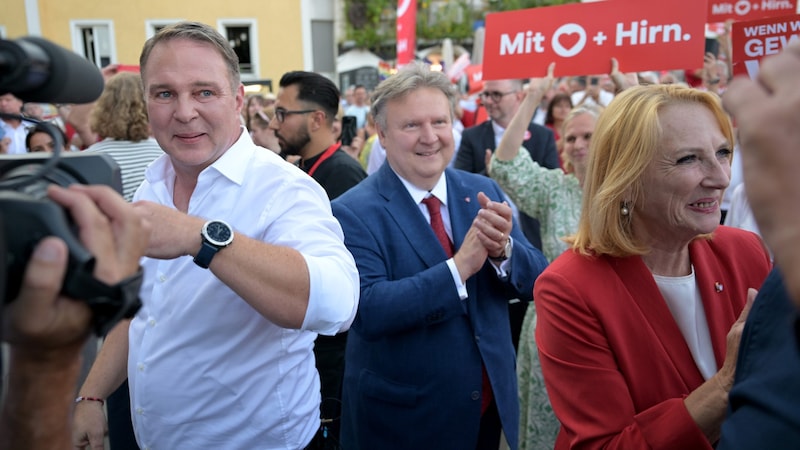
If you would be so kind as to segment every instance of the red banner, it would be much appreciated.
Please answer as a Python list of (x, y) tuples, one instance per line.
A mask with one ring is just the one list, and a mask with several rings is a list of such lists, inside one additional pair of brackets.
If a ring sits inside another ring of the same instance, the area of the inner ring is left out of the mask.
[(764, 57), (778, 53), (790, 43), (800, 39), (800, 15), (793, 15), (789, 16), (776, 17), (744, 22), (733, 22), (731, 34), (733, 75), (746, 75), (754, 79), (758, 72), (760, 61)]
[(580, 3), (497, 13), (487, 15), (483, 68), (485, 80), (544, 76), (549, 62), (556, 62), (556, 76), (608, 73), (610, 69), (610, 57), (617, 57), (622, 72), (699, 68), (703, 66), (704, 33), (707, 4), (702, 0), (675, 0), (654, 2), (638, 0), (615, 0), (592, 3)]
[(414, 60), (415, 56), (416, 30), (416, 0), (399, 0), (397, 10), (397, 66), (398, 68)]
[(797, 13), (797, 0), (709, 0), (708, 11), (708, 23), (723, 22), (729, 19), (737, 21), (746, 21), (769, 17), (773, 17)]

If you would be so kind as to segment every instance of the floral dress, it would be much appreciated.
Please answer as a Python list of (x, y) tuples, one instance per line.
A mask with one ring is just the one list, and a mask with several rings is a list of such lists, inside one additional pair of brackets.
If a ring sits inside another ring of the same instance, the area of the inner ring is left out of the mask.
[[(521, 211), (540, 220), (544, 256), (551, 261), (568, 249), (568, 245), (560, 239), (577, 231), (582, 199), (582, 191), (577, 178), (558, 169), (543, 168), (533, 161), (525, 149), (521, 148), (516, 157), (510, 161), (501, 161), (492, 156), (491, 175), (498, 183)], [(519, 450), (553, 449), (560, 425), (554, 415), (546, 392), (534, 336), (536, 319), (535, 303), (528, 308), (522, 326), (517, 357), (517, 373), (519, 390), (520, 412)]]

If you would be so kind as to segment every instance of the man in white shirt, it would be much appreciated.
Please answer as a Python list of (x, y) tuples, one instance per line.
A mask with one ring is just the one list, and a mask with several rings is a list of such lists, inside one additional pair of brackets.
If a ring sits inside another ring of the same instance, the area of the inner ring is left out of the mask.
[[(320, 388), (312, 351), (316, 333), (331, 334), (348, 329), (358, 305), (358, 277), (352, 257), (344, 246), (341, 228), (332, 215), (325, 191), (308, 176), (273, 153), (257, 147), (238, 121), (245, 93), (239, 79), (238, 60), (226, 40), (208, 25), (185, 21), (163, 29), (145, 44), (140, 63), (150, 123), (154, 136), (166, 153), (152, 164), (134, 198), (137, 209), (152, 228), (149, 248), (144, 261), (143, 307), (129, 325), (112, 329), (79, 395), (103, 399), (128, 377), (134, 428), (140, 448), (191, 449), (248, 448), (271, 449), (305, 448), (319, 429)], [(80, 448), (101, 443), (105, 419), (99, 402), (83, 400), (76, 405), (73, 443)]]
[(345, 115), (354, 116), (356, 117), (357, 124), (357, 128), (363, 128), (366, 124), (366, 118), (370, 108), (368, 101), (368, 93), (366, 87), (362, 85), (358, 85), (354, 87), (353, 98), (353, 103), (349, 105), (345, 108)]
[[(22, 154), (27, 152), (25, 140), (28, 132), (27, 127), (33, 124), (19, 119), (3, 118), (0, 121), (0, 139), (6, 140), (6, 145), (3, 145), (4, 149), (7, 146), (6, 154)], [(8, 114), (22, 115), (23, 101), (10, 93), (5, 93), (0, 96), (0, 112)]]

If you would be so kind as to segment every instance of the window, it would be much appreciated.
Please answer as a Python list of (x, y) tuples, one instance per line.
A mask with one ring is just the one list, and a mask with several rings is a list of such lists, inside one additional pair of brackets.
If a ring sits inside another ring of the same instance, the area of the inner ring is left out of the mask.
[(323, 20), (311, 20), (311, 28), (313, 52), (313, 71), (323, 73), (328, 73), (332, 74), (336, 72), (335, 53), (334, 25), (333, 21)]
[(146, 39), (153, 37), (156, 33), (166, 26), (171, 25), (175, 23), (183, 21), (185, 19), (160, 19), (156, 20), (145, 20), (145, 35)]
[(218, 28), (220, 32), (228, 41), (239, 58), (240, 71), (242, 80), (250, 80), (257, 79), (259, 75), (258, 48), (258, 38), (256, 25), (256, 21), (252, 19), (226, 19), (218, 22)]
[(100, 68), (104, 67), (116, 61), (116, 48), (114, 40), (113, 21), (71, 21), (70, 24), (73, 50), (87, 58)]

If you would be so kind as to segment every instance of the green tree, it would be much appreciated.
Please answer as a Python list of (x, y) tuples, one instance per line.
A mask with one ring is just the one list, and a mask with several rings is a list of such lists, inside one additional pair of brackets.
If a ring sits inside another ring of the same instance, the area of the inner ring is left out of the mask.
[[(417, 9), (417, 41), (439, 41), (449, 36), (456, 44), (471, 41), (473, 34), (473, 25), (476, 21), (484, 18), (487, 13), (579, 2), (579, 0), (489, 0), (483, 8), (473, 8), (468, 0), (457, 0), (444, 2), (432, 0), (418, 0)], [(393, 47), (396, 41), (396, 16), (397, 0), (345, 0), (345, 9), (346, 25), (345, 40), (351, 42), (355, 47), (362, 48), (381, 54), (389, 53), (394, 54)]]

